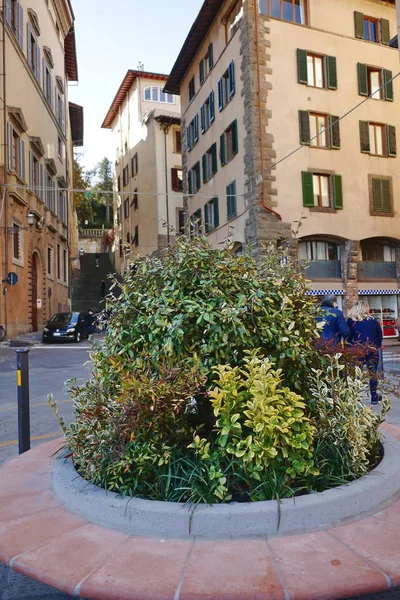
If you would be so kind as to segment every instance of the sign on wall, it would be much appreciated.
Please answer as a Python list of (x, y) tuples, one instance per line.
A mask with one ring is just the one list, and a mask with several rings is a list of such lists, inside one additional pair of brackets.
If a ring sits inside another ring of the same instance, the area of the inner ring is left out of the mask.
[(37, 309), (41, 309), (42, 307), (42, 301), (41, 299), (37, 299)]

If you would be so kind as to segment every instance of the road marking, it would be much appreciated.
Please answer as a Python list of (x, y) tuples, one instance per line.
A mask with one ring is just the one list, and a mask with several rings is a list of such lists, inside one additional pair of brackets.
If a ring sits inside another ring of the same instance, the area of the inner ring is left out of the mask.
[[(40, 436), (34, 436), (30, 437), (31, 441), (41, 440), (54, 438), (63, 436), (61, 431), (60, 431), (56, 433), (55, 433), (39, 435)], [(12, 440), (10, 441), (4, 442), (0, 442), (0, 447), (4, 447), (18, 444), (18, 440)]]
[[(13, 405), (8, 405), (4, 407), (0, 407), (0, 412), (13, 410), (17, 410), (17, 404)], [(38, 403), (32, 403), (30, 404), (30, 408), (38, 407), (43, 406), (48, 406), (48, 402), (42, 402)], [(64, 400), (56, 400), (57, 405), (58, 404), (65, 403), (71, 403), (74, 401), (71, 399), (66, 399)]]
[[(31, 348), (32, 350), (39, 349), (54, 350), (56, 346), (42, 345), (36, 345)], [(64, 349), (73, 350), (79, 350), (77, 349), (84, 350), (89, 350), (92, 348), (89, 346), (81, 346), (77, 347), (65, 346)], [(61, 345), (57, 347), (61, 349)]]

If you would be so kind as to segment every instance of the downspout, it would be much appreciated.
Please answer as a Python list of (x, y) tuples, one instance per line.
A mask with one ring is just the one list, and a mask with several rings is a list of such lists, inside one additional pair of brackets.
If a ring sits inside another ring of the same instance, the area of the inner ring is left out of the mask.
[(170, 247), (170, 232), (169, 209), (169, 205), (168, 182), (168, 164), (167, 141), (167, 137), (169, 130), (169, 126), (165, 124), (163, 128), (164, 134), (164, 153), (165, 175), (165, 184), (166, 210), (167, 234), (167, 246)]
[[(259, 59), (259, 13), (257, 4), (257, 0), (254, 0), (255, 18), (255, 32), (256, 54), (257, 81), (258, 89), (258, 110), (259, 124), (260, 148), (261, 176), (263, 173), (264, 158), (263, 143), (264, 134), (262, 124), (261, 92), (261, 77)], [(264, 183), (262, 180), (261, 187), (261, 205), (269, 212), (282, 220), (281, 215), (266, 205), (264, 198)]]
[[(7, 117), (6, 86), (6, 0), (3, 0), (2, 5), (2, 16), (3, 20), (2, 25), (2, 40), (3, 58), (2, 65), (3, 103), (3, 123), (4, 141), (3, 145), (4, 151), (4, 176), (3, 197), (5, 244), (4, 256), (5, 276), (8, 272), (9, 263), (8, 240), (8, 189), (7, 185), (8, 181), (7, 169), (8, 153)], [(4, 303), (4, 325), (7, 335), (8, 327), (8, 310), (7, 287), (5, 285), (3, 289)]]

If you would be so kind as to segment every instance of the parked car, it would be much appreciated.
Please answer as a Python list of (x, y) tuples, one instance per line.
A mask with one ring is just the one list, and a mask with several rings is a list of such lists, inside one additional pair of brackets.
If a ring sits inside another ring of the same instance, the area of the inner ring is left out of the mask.
[(83, 339), (88, 338), (88, 334), (85, 316), (83, 313), (73, 312), (56, 313), (47, 323), (43, 331), (43, 343), (48, 343), (60, 340), (69, 340), (78, 343)]

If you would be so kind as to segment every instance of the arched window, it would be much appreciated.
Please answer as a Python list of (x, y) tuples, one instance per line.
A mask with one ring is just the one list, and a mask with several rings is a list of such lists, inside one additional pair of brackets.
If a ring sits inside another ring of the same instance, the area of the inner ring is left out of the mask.
[(157, 102), (164, 103), (168, 103), (172, 104), (175, 103), (174, 96), (169, 93), (165, 93), (161, 87), (157, 86), (153, 86), (151, 87), (146, 87), (144, 90), (144, 100), (147, 101)]
[(328, 279), (333, 278), (338, 279), (342, 277), (341, 264), (341, 246), (333, 242), (311, 240), (309, 241), (300, 241), (298, 245), (298, 257), (300, 265), (306, 265), (306, 277), (313, 279)]

